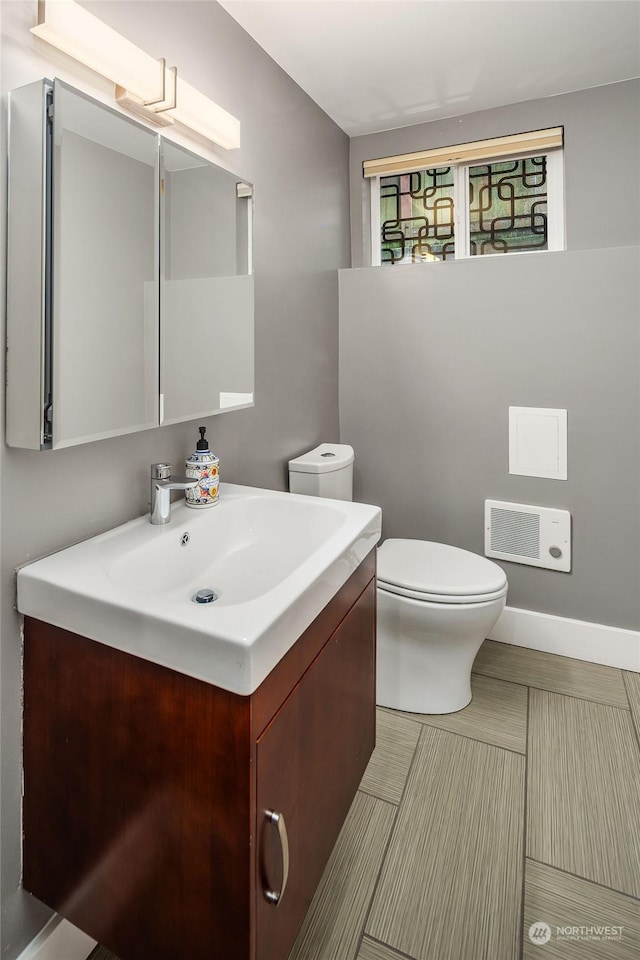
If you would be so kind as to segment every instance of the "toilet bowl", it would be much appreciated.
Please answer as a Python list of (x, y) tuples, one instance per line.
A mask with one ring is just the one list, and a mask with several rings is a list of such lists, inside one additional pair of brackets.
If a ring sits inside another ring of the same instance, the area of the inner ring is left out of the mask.
[[(503, 570), (492, 561), (457, 547), (423, 540), (387, 539), (377, 551), (377, 701), (379, 705), (409, 712), (440, 714), (462, 710), (471, 700), (470, 678), (473, 662), (482, 643), (495, 624), (506, 603), (507, 580)], [(354, 451), (349, 445), (325, 443), (289, 462), (290, 491), (294, 493), (351, 500)]]
[(389, 539), (378, 549), (377, 606), (377, 700), (379, 705), (410, 712), (440, 714), (461, 711), (471, 700), (471, 670), (476, 654), (506, 605), (507, 578), (499, 566), (483, 557), (449, 545), (419, 540)]

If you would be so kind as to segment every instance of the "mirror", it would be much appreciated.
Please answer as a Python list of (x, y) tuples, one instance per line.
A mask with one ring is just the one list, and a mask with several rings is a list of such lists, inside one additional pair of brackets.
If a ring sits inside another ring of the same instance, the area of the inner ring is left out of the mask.
[(53, 444), (56, 448), (155, 427), (158, 421), (158, 303), (156, 258), (158, 169), (157, 135), (56, 82), (53, 128), (53, 287), (52, 360)]
[(163, 139), (161, 143), (161, 210), (160, 365), (161, 423), (174, 423), (252, 405), (254, 386), (254, 302), (251, 248), (252, 188), (233, 174), (175, 144)]
[(10, 92), (7, 330), (7, 444), (30, 449), (59, 448), (254, 405), (254, 302), (251, 249), (253, 188), (235, 175), (161, 137), (157, 133), (56, 80), (44, 80)]

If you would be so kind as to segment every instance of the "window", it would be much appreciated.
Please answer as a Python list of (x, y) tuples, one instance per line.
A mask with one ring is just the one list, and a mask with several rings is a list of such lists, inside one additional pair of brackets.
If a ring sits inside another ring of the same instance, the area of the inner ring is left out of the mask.
[(564, 226), (562, 170), (562, 128), (535, 132), (366, 162), (364, 174), (371, 182), (372, 261), (374, 265), (419, 262), (560, 249), (564, 249)]

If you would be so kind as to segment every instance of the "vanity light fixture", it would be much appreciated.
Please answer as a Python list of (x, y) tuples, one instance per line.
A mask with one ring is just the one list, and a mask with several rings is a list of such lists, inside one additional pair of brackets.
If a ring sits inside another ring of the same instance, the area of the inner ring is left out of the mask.
[(240, 147), (240, 121), (176, 75), (177, 67), (167, 68), (165, 59), (156, 60), (78, 4), (75, 0), (38, 0), (38, 25), (32, 28), (32, 33), (116, 84), (116, 100), (120, 105), (160, 126), (168, 125), (176, 121), (225, 149)]

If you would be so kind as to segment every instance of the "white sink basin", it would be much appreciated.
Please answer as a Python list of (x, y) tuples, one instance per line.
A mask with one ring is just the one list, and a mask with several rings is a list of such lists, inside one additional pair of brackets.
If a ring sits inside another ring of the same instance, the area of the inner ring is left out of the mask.
[[(382, 511), (377, 507), (222, 483), (219, 504), (206, 510), (188, 509), (183, 502), (174, 504), (170, 524), (152, 527), (147, 515), (21, 568), (18, 572), (18, 609), (23, 613), (243, 695), (253, 692), (380, 539)], [(213, 589), (219, 598), (208, 604), (193, 603), (193, 596), (204, 587)]]

